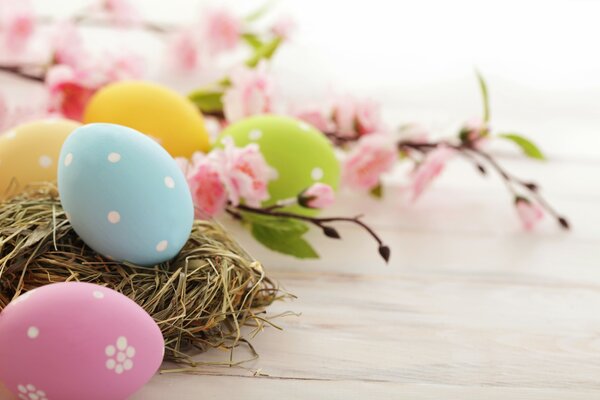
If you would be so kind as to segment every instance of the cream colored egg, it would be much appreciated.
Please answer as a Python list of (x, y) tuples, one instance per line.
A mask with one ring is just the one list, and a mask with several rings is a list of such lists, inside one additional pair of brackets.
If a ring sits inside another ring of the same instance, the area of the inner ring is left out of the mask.
[(0, 199), (19, 193), (28, 185), (36, 182), (53, 181), (57, 180), (57, 164), (62, 144), (70, 133), (81, 125), (74, 121), (57, 118), (50, 118), (20, 125), (0, 135)]

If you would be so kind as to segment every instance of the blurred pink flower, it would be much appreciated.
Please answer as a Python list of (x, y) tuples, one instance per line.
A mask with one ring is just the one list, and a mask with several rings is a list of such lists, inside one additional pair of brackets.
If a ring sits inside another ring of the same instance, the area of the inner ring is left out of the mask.
[(398, 155), (395, 144), (391, 137), (386, 134), (374, 134), (363, 137), (359, 140), (356, 147), (349, 153), (348, 157), (343, 163), (343, 180), (350, 188), (370, 190), (379, 184), (381, 175), (391, 170), (396, 162)]
[(35, 17), (29, 0), (5, 0), (0, 3), (0, 35), (3, 40), (5, 49), (9, 52), (14, 53), (21, 53), (26, 47), (35, 29)]
[(453, 149), (443, 146), (431, 151), (417, 168), (413, 174), (411, 187), (412, 191), (413, 201), (416, 200), (431, 183), (443, 170), (446, 164), (455, 153)]
[(199, 67), (201, 60), (201, 50), (197, 31), (191, 28), (185, 28), (174, 33), (170, 40), (169, 47), (173, 62), (176, 67), (184, 71), (191, 71)]
[(193, 168), (188, 174), (187, 178), (194, 204), (196, 208), (196, 218), (200, 218), (208, 216), (212, 217), (222, 211), (225, 207), (227, 203), (227, 193), (218, 170), (208, 158), (204, 158), (203, 160), (196, 163)]
[(361, 100), (357, 100), (347, 96), (339, 99), (335, 102), (333, 109), (333, 119), (337, 126), (337, 133), (345, 137), (355, 137), (377, 132), (381, 132), (383, 128), (380, 112), (379, 104), (374, 101), (369, 99)]
[(53, 62), (57, 64), (65, 64), (74, 68), (78, 68), (80, 64), (89, 58), (89, 56), (84, 49), (83, 40), (79, 31), (76, 26), (69, 22), (64, 22), (58, 24), (51, 36), (51, 45)]
[(543, 211), (539, 205), (533, 203), (527, 199), (519, 196), (515, 200), (515, 205), (517, 212), (525, 230), (529, 231), (533, 230), (536, 225), (542, 219), (544, 215)]
[(463, 126), (460, 133), (460, 137), (462, 141), (468, 143), (477, 148), (481, 147), (486, 141), (490, 128), (488, 124), (478, 117), (474, 117), (467, 121)]
[(274, 85), (274, 81), (267, 71), (267, 65), (263, 60), (254, 70), (246, 67), (240, 67), (231, 73), (231, 87), (226, 90), (223, 97), (224, 111), (227, 121), (233, 122), (248, 116), (259, 114), (269, 113), (273, 109)]
[(292, 33), (296, 28), (296, 22), (290, 15), (285, 15), (278, 18), (272, 26), (270, 31), (275, 35), (284, 39), (289, 39)]
[(98, 89), (110, 83), (121, 80), (138, 78), (142, 75), (143, 65), (143, 60), (132, 53), (115, 54), (107, 53), (96, 59), (87, 57), (83, 62), (77, 62), (76, 67), (69, 64), (56, 64), (48, 70), (45, 81), (49, 94), (49, 102), (48, 111), (57, 112), (70, 119), (81, 120), (87, 103)]
[(276, 171), (269, 166), (261, 153), (257, 144), (253, 143), (241, 148), (235, 147), (232, 137), (227, 137), (223, 139), (224, 149), (220, 149), (214, 150), (210, 153), (209, 157), (214, 163), (219, 172), (228, 194), (229, 199), (233, 205), (238, 205), (242, 199), (250, 206), (256, 207), (260, 206), (261, 202), (269, 199), (269, 194), (267, 190), (268, 182), (277, 176)]
[(299, 112), (295, 113), (295, 117), (304, 121), (312, 125), (316, 128), (322, 132), (329, 132), (334, 131), (335, 127), (333, 123), (323, 111), (315, 107), (316, 108), (308, 108)]
[(50, 94), (49, 111), (54, 112), (58, 112), (64, 116), (71, 119), (81, 121), (85, 107), (90, 99), (96, 91), (98, 87), (91, 87), (86, 84), (84, 76), (69, 66), (67, 65), (57, 65), (50, 68), (46, 76), (46, 85)]
[(355, 122), (355, 116), (356, 106), (354, 100), (349, 97), (340, 97), (334, 104), (332, 113), (333, 119), (336, 125), (337, 134), (343, 137), (356, 137)]
[(356, 111), (355, 122), (356, 131), (360, 136), (380, 131), (383, 128), (381, 119), (380, 104), (370, 99), (365, 99), (367, 100), (360, 101), (355, 104)]
[[(144, 63), (144, 59), (138, 55), (128, 52), (121, 53), (111, 53), (105, 54), (96, 63), (96, 67), (98, 72), (97, 79), (103, 84), (126, 79), (137, 79), (142, 77), (145, 65)], [(93, 66), (89, 69), (93, 72)]]
[(124, 26), (129, 26), (137, 24), (141, 21), (141, 15), (138, 9), (134, 6), (130, 0), (100, 0), (100, 8), (105, 11), (114, 23)]
[(235, 48), (239, 42), (242, 29), (242, 20), (227, 9), (220, 8), (218, 9), (206, 9), (203, 15), (203, 24), (205, 31), (205, 36), (204, 40), (206, 41), (211, 54), (217, 54)]
[(326, 184), (322, 183), (315, 183), (307, 189), (302, 192), (298, 197), (298, 203), (305, 207), (319, 209), (326, 208), (332, 205), (335, 201), (335, 195), (334, 191), (332, 187)]

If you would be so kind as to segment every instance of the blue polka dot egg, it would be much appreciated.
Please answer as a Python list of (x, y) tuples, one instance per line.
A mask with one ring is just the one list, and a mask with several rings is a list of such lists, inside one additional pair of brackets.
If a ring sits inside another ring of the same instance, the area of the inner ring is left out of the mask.
[(172, 157), (158, 144), (147, 136), (135, 130), (119, 125), (99, 123), (82, 126), (73, 131), (66, 140), (61, 150), (58, 169), (58, 186), (62, 205), (74, 230), (88, 246), (106, 257), (145, 266), (157, 264), (168, 260), (176, 256), (188, 239), (193, 224), (194, 212), (191, 195), (185, 177)]

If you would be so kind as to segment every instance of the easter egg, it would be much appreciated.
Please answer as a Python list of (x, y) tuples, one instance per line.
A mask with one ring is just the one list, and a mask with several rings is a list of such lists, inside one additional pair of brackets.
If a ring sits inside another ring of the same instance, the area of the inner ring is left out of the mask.
[(5, 133), (0, 135), (0, 199), (13, 194), (17, 194), (26, 186), (32, 183), (56, 180), (57, 162), (61, 147), (68, 135), (81, 124), (65, 119), (53, 118), (22, 124)]
[[(228, 136), (232, 137), (236, 146), (242, 147), (250, 143), (257, 143), (267, 163), (277, 171), (277, 178), (269, 182), (268, 189), (271, 198), (262, 205), (272, 205), (278, 200), (294, 197), (318, 181), (329, 185), (337, 189), (340, 178), (340, 166), (330, 142), (322, 133), (312, 126), (306, 123), (290, 117), (269, 115), (262, 115), (245, 119), (229, 126), (223, 130), (217, 141), (216, 146), (221, 147), (223, 138)], [(318, 211), (294, 205), (287, 210), (310, 215)]]
[(140, 265), (152, 265), (169, 260), (177, 254), (189, 238), (194, 216), (192, 199), (185, 177), (173, 158), (159, 145), (147, 136), (124, 126), (109, 124), (89, 124), (76, 129), (66, 140), (61, 150), (58, 169), (58, 187), (62, 205), (73, 228), (88, 246), (107, 257)]
[(122, 294), (110, 289), (89, 283), (63, 282), (43, 286), (23, 294), (6, 306), (0, 314), (0, 380), (18, 399), (31, 400), (123, 400), (141, 388), (156, 372), (160, 366), (164, 353), (164, 342), (160, 329), (151, 317), (136, 303)]
[(128, 126), (152, 137), (158, 142), (174, 157), (180, 156), (189, 158), (196, 151), (207, 151), (209, 147), (209, 137), (205, 127), (203, 117), (193, 103), (173, 90), (157, 84), (140, 81), (122, 81), (105, 86), (94, 95), (86, 107), (83, 119), (85, 123), (104, 122)]

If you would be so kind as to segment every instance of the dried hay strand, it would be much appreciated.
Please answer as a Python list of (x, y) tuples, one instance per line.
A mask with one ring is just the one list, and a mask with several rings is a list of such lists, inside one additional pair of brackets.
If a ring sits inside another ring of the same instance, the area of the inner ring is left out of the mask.
[[(275, 301), (287, 296), (265, 272), (261, 264), (250, 257), (223, 228), (213, 221), (195, 221), (190, 239), (175, 259), (152, 267), (142, 267), (105, 258), (86, 246), (71, 227), (61, 206), (55, 184), (48, 183), (29, 188), (26, 192), (0, 203), (0, 310), (4, 308), (10, 301), (24, 292), (49, 283), (72, 281), (90, 282), (111, 288), (129, 297), (146, 310), (158, 324), (165, 339), (165, 360), (195, 366), (188, 353), (214, 348), (233, 349), (241, 343), (246, 343), (254, 354), (252, 347), (245, 337), (254, 335), (267, 324), (273, 325), (264, 314), (266, 307)], [(228, 362), (219, 364), (234, 365), (231, 354)]]

